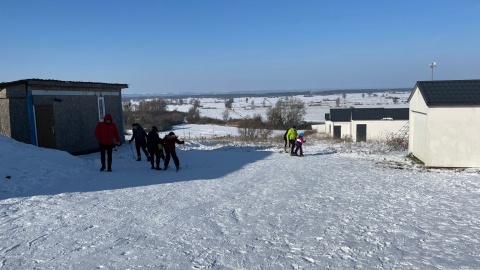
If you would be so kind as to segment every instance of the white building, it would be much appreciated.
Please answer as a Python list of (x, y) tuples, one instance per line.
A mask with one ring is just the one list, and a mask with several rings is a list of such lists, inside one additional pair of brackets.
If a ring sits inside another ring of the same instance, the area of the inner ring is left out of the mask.
[(424, 163), (428, 167), (480, 167), (480, 80), (450, 80), (446, 81), (418, 81), (408, 100), (410, 107), (409, 115), (410, 120), (409, 135), (409, 152)]
[(409, 112), (408, 108), (348, 108), (346, 109), (342, 108), (340, 109), (330, 109), (330, 113), (325, 114), (325, 124), (317, 127), (317, 131), (324, 132), (334, 138), (339, 139), (350, 139), (355, 142), (364, 141), (384, 141), (398, 133), (404, 128), (407, 132)]

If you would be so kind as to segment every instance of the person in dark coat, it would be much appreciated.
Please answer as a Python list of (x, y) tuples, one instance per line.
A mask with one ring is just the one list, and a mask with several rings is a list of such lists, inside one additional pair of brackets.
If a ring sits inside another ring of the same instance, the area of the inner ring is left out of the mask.
[[(150, 155), (151, 169), (161, 170), (160, 163), (160, 159), (166, 160), (165, 159), (165, 158), (163, 150), (163, 140), (160, 138), (158, 134), (158, 130), (156, 126), (152, 126), (152, 127), (151, 131), (147, 134), (147, 148)], [(156, 165), (154, 168), (154, 158), (155, 160)]]
[(289, 142), (290, 142), (287, 138), (287, 136), (289, 129), (287, 129), (284, 135), (284, 143), (285, 143), (284, 147), (284, 151), (287, 152), (288, 152), (287, 149), (287, 143), (290, 148), (290, 146)]
[(173, 131), (171, 132), (163, 138), (164, 144), (164, 149), (166, 154), (166, 158), (164, 162), (164, 170), (166, 170), (168, 166), (170, 159), (171, 156), (178, 171), (180, 168), (180, 163), (177, 155), (175, 149), (175, 144), (184, 144), (184, 140), (180, 141)]
[(106, 167), (105, 166), (105, 154), (107, 154), (107, 161), (108, 171), (111, 172), (112, 170), (112, 150), (115, 144), (120, 145), (120, 138), (118, 129), (113, 120), (112, 116), (109, 114), (104, 115), (104, 121), (99, 123), (96, 127), (94, 134), (99, 144), (100, 151), (101, 155), (101, 165), (100, 171), (104, 171)]
[(139, 123), (133, 123), (132, 126), (132, 130), (133, 134), (130, 140), (129, 139), (130, 144), (133, 140), (135, 140), (135, 144), (137, 155), (137, 161), (141, 161), (141, 156), (140, 149), (142, 149), (144, 153), (147, 158), (147, 161), (150, 161), (150, 156), (146, 148), (147, 140), (147, 134), (143, 128)]

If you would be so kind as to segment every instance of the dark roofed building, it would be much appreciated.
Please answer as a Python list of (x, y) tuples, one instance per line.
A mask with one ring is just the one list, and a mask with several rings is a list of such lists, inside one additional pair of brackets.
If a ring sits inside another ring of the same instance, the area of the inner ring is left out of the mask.
[(80, 154), (94, 151), (98, 149), (98, 144), (93, 134), (95, 128), (99, 121), (103, 121), (103, 116), (107, 113), (111, 113), (123, 136), (123, 124), (121, 90), (129, 86), (126, 84), (68, 81), (35, 79), (25, 79), (16, 81), (0, 83), (0, 133), (18, 141), (44, 147), (62, 150), (74, 154)]
[[(408, 108), (342, 108), (340, 109), (330, 109), (330, 113), (324, 114), (326, 115), (326, 120), (337, 122), (349, 122), (352, 120), (409, 120), (409, 112)], [(328, 114), (328, 120), (327, 118)]]
[(480, 167), (480, 146), (478, 138), (480, 134), (480, 80), (442, 80), (440, 81), (418, 81), (415, 86), (408, 100), (410, 108), (409, 152), (425, 163), (426, 167)]
[[(447, 105), (452, 106), (475, 105), (480, 105), (480, 80), (444, 80), (440, 81), (418, 81), (415, 87), (419, 90), (425, 102), (429, 106), (438, 106)], [(410, 100), (415, 92), (413, 90), (408, 100)]]
[(330, 113), (325, 118), (325, 131), (333, 137), (338, 139), (343, 138), (347, 138), (355, 141), (378, 140), (386, 140), (391, 136), (395, 135), (407, 125), (408, 125), (409, 113), (409, 108), (341, 108), (339, 109), (330, 109)]

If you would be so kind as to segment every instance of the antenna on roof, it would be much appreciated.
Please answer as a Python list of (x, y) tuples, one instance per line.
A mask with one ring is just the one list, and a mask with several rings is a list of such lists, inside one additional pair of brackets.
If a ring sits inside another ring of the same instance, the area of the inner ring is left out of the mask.
[(432, 64), (431, 62), (429, 66), (432, 70), (432, 71), (431, 75), (432, 73), (431, 78), (432, 82), (433, 80), (433, 73), (434, 69), (436, 66), (436, 62), (432, 62)]

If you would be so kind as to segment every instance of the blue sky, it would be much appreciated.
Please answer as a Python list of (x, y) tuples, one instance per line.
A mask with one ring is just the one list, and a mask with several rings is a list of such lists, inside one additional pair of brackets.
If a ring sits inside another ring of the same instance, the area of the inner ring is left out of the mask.
[(214, 92), (295, 89), (317, 89), (413, 87), (417, 80), (431, 80), (430, 62), (436, 61), (438, 66), (434, 70), (434, 79), (444, 80), (457, 79), (480, 79), (480, 2), (476, 0), (445, 1), (419, 0), (391, 1), (342, 1), (228, 0), (162, 1), (145, 0), (133, 1), (93, 0), (69, 1), (47, 0), (0, 0), (0, 83), (30, 78), (117, 83), (130, 84), (125, 93), (157, 93)]

